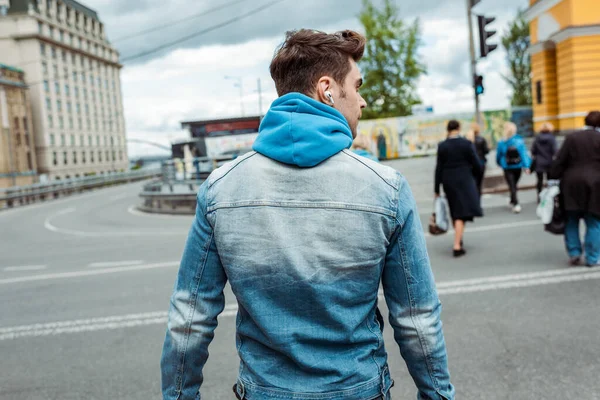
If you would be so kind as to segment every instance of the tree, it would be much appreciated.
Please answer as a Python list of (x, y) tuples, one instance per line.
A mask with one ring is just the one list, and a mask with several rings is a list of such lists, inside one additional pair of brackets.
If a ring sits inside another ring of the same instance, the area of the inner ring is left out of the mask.
[(411, 23), (407, 23), (398, 17), (399, 10), (392, 0), (385, 0), (381, 9), (376, 8), (371, 0), (363, 0), (363, 8), (359, 18), (364, 28), (367, 39), (364, 56), (360, 63), (365, 83), (361, 90), (361, 94), (368, 104), (367, 109), (362, 113), (364, 118), (380, 118), (412, 115), (412, 106), (422, 103), (416, 91), (416, 85), (419, 77), (426, 72), (426, 67), (418, 59), (418, 50), (421, 45), (420, 22), (416, 19)]
[(503, 76), (507, 83), (512, 87), (513, 91), (511, 102), (512, 106), (528, 106), (532, 104), (531, 71), (531, 65), (530, 56), (527, 51), (530, 45), (530, 38), (529, 23), (525, 20), (523, 10), (520, 10), (515, 18), (509, 25), (502, 38), (502, 43), (507, 53), (507, 60), (510, 70), (509, 76)]

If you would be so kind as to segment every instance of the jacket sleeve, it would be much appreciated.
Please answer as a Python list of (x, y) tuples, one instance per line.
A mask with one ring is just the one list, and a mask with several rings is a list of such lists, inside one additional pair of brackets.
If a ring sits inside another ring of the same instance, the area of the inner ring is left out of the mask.
[(214, 331), (217, 326), (217, 317), (223, 310), (225, 301), (223, 291), (227, 278), (220, 261), (215, 243), (213, 230), (207, 216), (206, 196), (208, 188), (206, 182), (201, 186), (197, 199), (196, 215), (188, 236), (171, 300), (166, 334), (161, 361), (162, 391), (164, 400), (201, 400), (199, 391), (203, 381), (203, 369), (208, 357), (208, 347), (214, 336)]
[(446, 347), (440, 318), (441, 306), (436, 289), (428, 255), (424, 235), (415, 201), (410, 188), (404, 178), (400, 178), (402, 183), (399, 189), (398, 212), (396, 219), (397, 227), (387, 252), (382, 278), (383, 289), (389, 312), (389, 322), (394, 331), (394, 337), (399, 346), (401, 354), (418, 389), (418, 398), (422, 400), (453, 400), (455, 395), (448, 368)]
[(502, 168), (506, 168), (502, 161), (503, 158), (505, 154), (505, 143), (504, 141), (500, 141), (497, 146), (496, 153), (496, 164)]
[(519, 139), (518, 151), (519, 151), (522, 161), (522, 167), (526, 169), (530, 168), (532, 164), (532, 160), (525, 142), (523, 139)]
[(553, 157), (556, 156), (557, 152), (558, 152), (558, 148), (557, 141), (555, 136), (552, 136), (552, 155)]
[(531, 150), (531, 153), (534, 158), (537, 156), (538, 152), (538, 138), (537, 136), (533, 143)]
[(488, 143), (488, 141), (484, 138), (482, 137), (483, 142), (484, 154), (485, 155), (489, 154), (490, 153), (490, 149)]
[(479, 158), (477, 155), (474, 145), (471, 145), (467, 151), (467, 157), (472, 168), (473, 174), (476, 177), (480, 176), (482, 172), (483, 167)]
[(441, 182), (442, 178), (443, 166), (441, 161), (440, 150), (439, 146), (438, 146), (436, 167), (435, 172), (434, 194), (435, 193), (440, 195), (440, 190)]
[(570, 156), (570, 148), (571, 138), (567, 137), (564, 142), (555, 159), (550, 169), (549, 174), (549, 179), (560, 179), (563, 177), (564, 173), (569, 166)]

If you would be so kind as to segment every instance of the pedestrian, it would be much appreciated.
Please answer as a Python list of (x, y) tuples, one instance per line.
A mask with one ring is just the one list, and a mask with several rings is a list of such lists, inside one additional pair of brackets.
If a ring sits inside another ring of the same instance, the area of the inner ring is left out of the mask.
[(447, 124), (448, 138), (439, 145), (438, 149), (434, 191), (436, 199), (440, 194), (440, 186), (443, 186), (444, 193), (447, 198), (451, 217), (453, 221), (455, 233), (453, 251), (454, 257), (459, 257), (466, 254), (463, 244), (463, 238), (466, 222), (472, 222), (474, 218), (483, 216), (480, 201), (480, 197), (477, 189), (476, 180), (481, 173), (481, 165), (472, 143), (466, 139), (460, 136), (460, 122), (452, 120)]
[(380, 284), (388, 307), (391, 327), (421, 399), (454, 399), (454, 389), (450, 381), (438, 298), (415, 200), (406, 179), (394, 169), (366, 160), (350, 150), (365, 103), (359, 92), (362, 80), (357, 64), (363, 55), (366, 39), (352, 30), (331, 34), (304, 29), (288, 33), (285, 41), (277, 50), (269, 68), (279, 96), (262, 119), (260, 131), (251, 151), (213, 172), (198, 190), (196, 215), (185, 248), (172, 298), (161, 364), (163, 399), (200, 399), (204, 367), (218, 316), (225, 308), (224, 288), (228, 280), (237, 301), (236, 344), (241, 363), (234, 391), (237, 399), (306, 399), (339, 400), (390, 399), (391, 378), (381, 328), (376, 317)]
[(586, 224), (585, 250), (586, 266), (599, 266), (600, 256), (600, 111), (592, 111), (585, 119), (586, 129), (568, 135), (553, 164), (549, 175), (555, 179), (561, 179), (560, 187), (567, 216), (565, 231), (565, 241), (571, 265), (580, 265), (583, 254), (579, 229), (581, 218)]
[(554, 128), (552, 124), (548, 123), (544, 123), (541, 127), (540, 132), (536, 137), (531, 149), (533, 161), (531, 166), (532, 172), (535, 172), (537, 176), (537, 182), (538, 204), (539, 202), (539, 196), (544, 186), (544, 181), (547, 177), (554, 158), (557, 152), (557, 141), (553, 134)]
[(497, 164), (503, 169), (505, 178), (510, 191), (510, 204), (514, 213), (519, 213), (523, 210), (518, 199), (518, 183), (521, 177), (523, 169), (529, 170), (531, 164), (531, 160), (524, 140), (517, 132), (517, 125), (511, 122), (504, 123), (504, 139), (498, 143), (496, 156)]
[(378, 162), (378, 158), (371, 152), (371, 146), (370, 139), (366, 135), (362, 135), (358, 134), (353, 142), (352, 149), (354, 153), (361, 156)]
[(473, 137), (473, 142), (475, 147), (476, 153), (480, 162), (482, 168), (480, 174), (476, 177), (478, 191), (481, 197), (482, 193), (482, 187), (486, 169), (487, 161), (487, 156), (490, 152), (487, 140), (481, 136), (481, 128), (479, 124), (473, 123), (471, 126), (471, 130)]

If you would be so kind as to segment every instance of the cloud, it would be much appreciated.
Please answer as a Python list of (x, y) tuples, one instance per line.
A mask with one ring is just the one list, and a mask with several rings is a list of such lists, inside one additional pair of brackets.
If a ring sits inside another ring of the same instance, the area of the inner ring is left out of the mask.
[[(245, 115), (258, 115), (257, 79), (261, 79), (263, 112), (276, 97), (274, 85), (269, 75), (268, 66), (275, 48), (283, 39), (285, 31), (306, 27), (332, 32), (341, 29), (362, 30), (357, 18), (362, 6), (362, 0), (313, 0), (297, 1), (287, 0), (255, 15), (149, 56), (124, 65), (122, 80), (128, 137), (169, 144), (171, 140), (187, 137), (188, 133), (181, 130), (180, 122), (184, 120), (240, 116), (243, 107)], [(437, 113), (447, 113), (473, 110), (473, 93), (468, 51), (465, 0), (397, 0), (402, 18), (420, 18), (424, 44), (420, 54), (428, 67), (428, 74), (420, 79), (418, 92), (426, 104), (433, 104)], [(167, 2), (156, 0), (139, 0), (128, 2), (117, 0), (86, 0), (85, 4), (96, 10), (104, 23), (109, 38), (117, 39), (192, 16), (235, 1), (235, 5), (188, 21), (173, 23), (166, 29), (161, 29), (130, 40), (115, 40), (114, 44), (125, 58), (241, 15), (269, 2), (271, 0), (221, 0), (217, 2), (206, 0), (171, 0)], [(507, 108), (510, 91), (500, 74), (506, 72), (504, 52), (500, 49), (479, 63), (479, 72), (485, 76), (486, 93), (482, 98), (483, 109)], [(529, 0), (484, 0), (475, 8), (475, 12), (498, 18), (494, 26), (499, 32), (496, 41), (519, 7), (526, 7)], [(147, 145), (130, 144), (131, 155), (161, 152)], [(227, 75), (241, 78), (243, 91), (234, 85), (236, 81), (224, 79)]]

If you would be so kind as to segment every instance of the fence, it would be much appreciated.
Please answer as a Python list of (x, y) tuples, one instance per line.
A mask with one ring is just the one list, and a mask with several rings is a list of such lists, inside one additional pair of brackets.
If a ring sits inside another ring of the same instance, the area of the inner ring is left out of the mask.
[(160, 169), (152, 169), (154, 170), (136, 171), (71, 179), (55, 181), (24, 186), (19, 186), (0, 189), (0, 209), (13, 207), (17, 205), (24, 205), (40, 201), (44, 201), (97, 188), (143, 180), (158, 176), (162, 173)]

